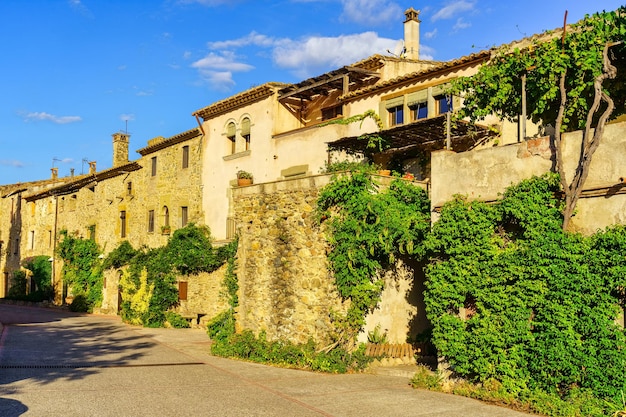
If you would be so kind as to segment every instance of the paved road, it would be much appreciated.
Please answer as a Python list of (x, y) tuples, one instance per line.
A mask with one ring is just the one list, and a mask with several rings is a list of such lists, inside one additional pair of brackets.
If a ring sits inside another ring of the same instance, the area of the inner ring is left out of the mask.
[(512, 417), (526, 415), (465, 398), (409, 388), (407, 378), (366, 374), (332, 375), (284, 369), (213, 357), (208, 354), (208, 340), (203, 330), (143, 329), (125, 325), (116, 317), (71, 314), (53, 310), (5, 305), (0, 305), (0, 322), (5, 323), (0, 338), (0, 416), (98, 416), (131, 417), (151, 416), (359, 416), (459, 416)]

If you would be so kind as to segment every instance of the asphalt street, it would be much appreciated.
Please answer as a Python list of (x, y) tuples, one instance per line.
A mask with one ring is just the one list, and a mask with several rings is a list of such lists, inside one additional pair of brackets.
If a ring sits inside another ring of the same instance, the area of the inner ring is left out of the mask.
[(0, 304), (0, 322), (4, 324), (0, 333), (0, 416), (110, 416), (114, 417), (169, 416), (370, 416), (460, 416), (511, 417), (528, 415), (462, 397), (410, 388), (407, 377), (361, 374), (334, 375), (287, 369), (213, 357), (209, 352), (209, 341), (204, 331), (195, 329), (146, 329), (123, 324), (118, 317), (74, 314), (57, 310)]

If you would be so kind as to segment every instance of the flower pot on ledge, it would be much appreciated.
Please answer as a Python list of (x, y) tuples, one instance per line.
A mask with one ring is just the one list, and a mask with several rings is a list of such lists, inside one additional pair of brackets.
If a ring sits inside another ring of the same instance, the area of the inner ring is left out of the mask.
[(253, 182), (254, 181), (250, 178), (238, 178), (237, 181), (237, 185), (241, 187), (242, 186), (247, 186), (252, 184)]
[(378, 173), (379, 175), (386, 176), (390, 176), (391, 174), (391, 170), (379, 170)]

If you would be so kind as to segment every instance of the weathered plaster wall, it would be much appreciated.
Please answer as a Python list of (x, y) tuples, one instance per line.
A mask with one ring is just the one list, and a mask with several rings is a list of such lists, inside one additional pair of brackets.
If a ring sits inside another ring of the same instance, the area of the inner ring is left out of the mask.
[(179, 281), (187, 282), (187, 300), (179, 300), (179, 305), (173, 310), (185, 317), (193, 318), (195, 324), (205, 325), (207, 320), (209, 320), (228, 308), (228, 304), (223, 285), (223, 282), (227, 267), (226, 264), (211, 273), (202, 273), (194, 275), (177, 277)]
[[(432, 153), (432, 187), (431, 200), (433, 209), (438, 208), (458, 194), (467, 196), (471, 199), (491, 201), (499, 198), (500, 194), (510, 185), (530, 177), (543, 174), (553, 168), (553, 152), (548, 136), (514, 144), (461, 153), (441, 151)], [(613, 224), (626, 222), (626, 195), (622, 194), (625, 190), (618, 178), (626, 176), (626, 171), (623, 162), (626, 158), (626, 122), (607, 125), (601, 143), (592, 160), (583, 198), (579, 201), (577, 213), (571, 223), (573, 229), (585, 233), (590, 233)], [(566, 172), (570, 180), (576, 166), (580, 150), (581, 132), (573, 132), (564, 135), (563, 148)]]

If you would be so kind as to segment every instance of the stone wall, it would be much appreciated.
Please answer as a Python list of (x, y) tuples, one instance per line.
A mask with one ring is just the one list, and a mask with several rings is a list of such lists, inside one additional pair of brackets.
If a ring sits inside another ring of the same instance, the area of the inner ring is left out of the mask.
[(223, 282), (227, 268), (227, 264), (210, 273), (203, 273), (182, 277), (178, 277), (178, 281), (187, 282), (187, 296), (186, 300), (180, 300), (178, 305), (174, 310), (184, 317), (192, 319), (192, 323), (206, 327), (206, 322), (228, 308), (228, 301), (224, 291)]
[[(239, 305), (236, 314), (238, 330), (249, 329), (256, 333), (265, 331), (269, 339), (284, 339), (303, 344), (311, 337), (319, 343), (327, 342), (333, 327), (330, 317), (333, 311), (344, 313), (346, 307), (336, 289), (333, 276), (328, 270), (326, 253), (330, 248), (323, 231), (314, 222), (314, 213), (319, 189), (330, 182), (329, 174), (306, 177), (233, 189), (233, 201), (239, 239), (238, 261)], [(408, 336), (425, 329), (423, 303), (421, 305), (423, 281), (413, 283), (416, 266), (401, 264), (384, 276), (387, 286), (378, 309), (367, 320), (366, 332), (380, 323), (391, 339), (404, 342)], [(384, 186), (392, 179), (382, 177), (378, 180)]]

